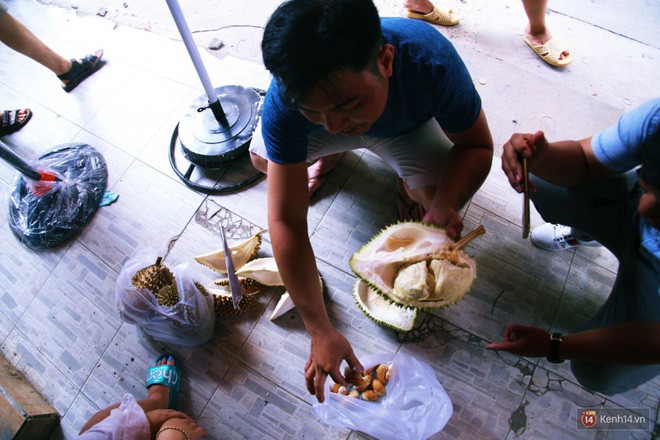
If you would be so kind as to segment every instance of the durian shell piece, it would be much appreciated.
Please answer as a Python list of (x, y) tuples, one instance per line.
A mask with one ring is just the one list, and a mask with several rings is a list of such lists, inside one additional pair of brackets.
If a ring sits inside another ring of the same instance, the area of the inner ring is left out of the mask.
[(245, 291), (238, 308), (234, 310), (232, 297), (230, 289), (228, 285), (224, 286), (212, 287), (207, 288), (208, 293), (213, 296), (214, 304), (214, 309), (216, 316), (223, 317), (232, 317), (239, 316), (250, 310), (256, 301), (257, 294), (246, 294)]
[(283, 286), (284, 284), (281, 277), (276, 263), (274, 257), (266, 257), (262, 258), (258, 258), (250, 261), (235, 271), (238, 277), (250, 278), (266, 286)]
[(353, 293), (356, 301), (361, 311), (374, 322), (399, 331), (409, 331), (413, 328), (417, 314), (417, 310), (413, 308), (409, 308), (401, 306), (383, 296), (377, 293), (363, 281), (358, 279), (354, 286)]
[(294, 308), (295, 308), (295, 305), (290, 297), (289, 292), (284, 292), (281, 297), (273, 311), (270, 320), (272, 321), (279, 317), (283, 315)]
[[(253, 236), (239, 243), (229, 246), (233, 262), (235, 268), (239, 268), (256, 257), (260, 248), (262, 241), (261, 234), (267, 231), (267, 229), (263, 229), (254, 234)], [(224, 249), (218, 249), (218, 250), (202, 255), (194, 257), (197, 262), (215, 271), (222, 273), (227, 273)]]
[(209, 294), (208, 290), (199, 282), (197, 281), (193, 281), (195, 286), (196, 286), (201, 293), (205, 296), (208, 296)]
[(173, 274), (162, 262), (162, 257), (158, 257), (155, 264), (151, 265), (139, 270), (133, 275), (131, 280), (134, 287), (139, 288), (147, 289), (155, 294), (165, 286), (175, 284), (175, 279)]
[[(253, 279), (249, 278), (245, 278), (239, 277), (239, 282), (242, 289), (244, 295), (256, 295), (261, 293), (265, 290), (266, 286)], [(220, 279), (214, 281), (215, 285), (229, 288), (229, 280), (226, 278)]]
[[(454, 249), (454, 241), (447, 236), (444, 229), (417, 222), (400, 222), (384, 229), (352, 256), (349, 262), (354, 273), (377, 292), (404, 306), (426, 308), (446, 306), (455, 303), (468, 291), (476, 277), (476, 262), (461, 249)], [(412, 264), (424, 261), (429, 262), (434, 259), (447, 260), (458, 270), (444, 270), (437, 289), (438, 294), (434, 293), (435, 287), (431, 290), (427, 297), (402, 294), (401, 289), (394, 289), (394, 284), (400, 270)]]

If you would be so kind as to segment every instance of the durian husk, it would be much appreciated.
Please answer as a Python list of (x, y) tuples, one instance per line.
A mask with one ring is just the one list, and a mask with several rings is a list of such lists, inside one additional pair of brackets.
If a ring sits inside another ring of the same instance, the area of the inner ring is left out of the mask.
[(134, 287), (139, 288), (147, 289), (155, 294), (166, 286), (175, 284), (175, 279), (172, 273), (162, 262), (162, 257), (158, 257), (155, 264), (146, 267), (136, 272), (133, 276), (131, 280)]
[(265, 257), (252, 260), (242, 266), (237, 266), (236, 275), (240, 278), (247, 278), (252, 279), (261, 284), (267, 286), (283, 286), (284, 284), (278, 269), (275, 258), (271, 257)]
[(412, 330), (417, 316), (417, 309), (404, 307), (389, 299), (383, 295), (378, 294), (375, 290), (358, 278), (354, 285), (353, 294), (357, 304), (361, 311), (370, 319), (376, 323), (396, 330), (406, 332)]
[[(239, 243), (229, 246), (233, 264), (235, 268), (240, 268), (249, 261), (255, 259), (262, 243), (262, 239), (261, 234), (268, 230), (264, 229), (257, 232), (249, 238)], [(226, 274), (227, 270), (225, 260), (225, 254), (224, 249), (220, 249), (194, 257), (197, 262), (215, 271)]]
[(244, 278), (239, 278), (239, 282), (243, 291), (243, 296), (237, 309), (234, 309), (233, 302), (228, 280), (224, 279), (218, 280), (214, 282), (215, 286), (205, 289), (213, 296), (215, 315), (221, 317), (232, 317), (239, 316), (247, 312), (255, 304), (257, 296), (267, 287), (252, 279)]

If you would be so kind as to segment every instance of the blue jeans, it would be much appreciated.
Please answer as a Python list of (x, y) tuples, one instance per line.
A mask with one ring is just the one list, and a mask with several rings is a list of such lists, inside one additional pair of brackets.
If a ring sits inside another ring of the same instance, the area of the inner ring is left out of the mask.
[[(637, 177), (634, 171), (567, 188), (550, 184), (534, 176), (529, 176), (538, 189), (531, 196), (537, 209), (545, 221), (570, 226), (598, 241), (612, 252), (620, 262), (617, 276), (609, 297), (596, 313), (580, 330), (599, 328), (629, 321), (660, 322), (660, 275), (645, 255), (640, 252), (640, 243), (637, 208), (640, 191), (637, 185)], [(601, 364), (592, 362), (572, 361), (571, 365), (574, 375), (581, 384), (590, 389), (605, 394), (614, 394), (630, 390), (660, 374), (660, 365)]]

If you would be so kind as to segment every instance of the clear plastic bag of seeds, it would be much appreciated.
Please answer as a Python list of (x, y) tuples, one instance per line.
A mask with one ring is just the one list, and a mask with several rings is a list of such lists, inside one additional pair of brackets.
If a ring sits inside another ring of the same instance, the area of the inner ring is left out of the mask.
[(366, 369), (382, 364), (388, 365), (390, 372), (383, 394), (374, 401), (367, 401), (360, 397), (356, 397), (330, 392), (331, 379), (326, 382), (325, 391), (325, 401), (320, 405), (312, 395), (313, 406), (321, 421), (336, 428), (347, 428), (365, 433), (382, 440), (413, 440), (426, 439), (444, 428), (453, 412), (451, 400), (438, 380), (435, 372), (431, 366), (407, 354), (375, 354), (362, 357), (360, 361)]

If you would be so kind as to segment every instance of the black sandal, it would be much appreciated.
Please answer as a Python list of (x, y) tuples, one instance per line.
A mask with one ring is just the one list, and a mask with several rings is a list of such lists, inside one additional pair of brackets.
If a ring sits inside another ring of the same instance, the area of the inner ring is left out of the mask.
[[(2, 111), (2, 115), (0, 123), (0, 136), (3, 136), (11, 134), (19, 130), (24, 126), (25, 126), (30, 119), (32, 115), (32, 111), (28, 108), (25, 109), (9, 110)], [(18, 113), (22, 110), (26, 111), (27, 115), (22, 121), (18, 121)]]
[(83, 81), (99, 69), (105, 64), (105, 60), (102, 60), (103, 50), (101, 49), (93, 54), (89, 54), (79, 60), (71, 59), (72, 66), (70, 70), (67, 72), (58, 76), (59, 79), (63, 81), (62, 87), (66, 92), (70, 92), (72, 90)]

